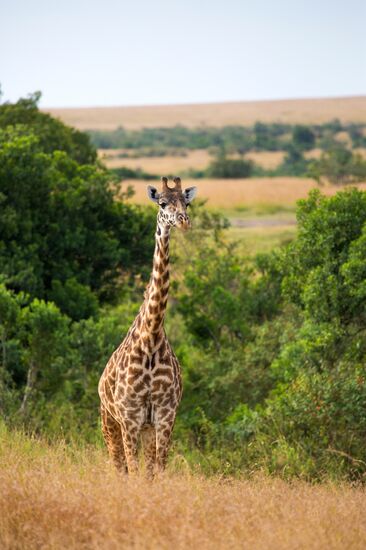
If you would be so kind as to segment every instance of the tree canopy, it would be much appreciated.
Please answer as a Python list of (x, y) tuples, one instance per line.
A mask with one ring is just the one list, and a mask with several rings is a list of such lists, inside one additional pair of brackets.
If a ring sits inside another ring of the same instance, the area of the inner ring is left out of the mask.
[[(2, 212), (0, 220), (0, 270), (3, 280), (10, 289), (27, 292), (30, 296), (54, 300), (62, 310), (74, 318), (86, 317), (95, 312), (98, 301), (113, 300), (122, 282), (136, 273), (145, 272), (150, 264), (153, 241), (154, 216), (153, 211), (126, 204), (123, 200), (116, 200), (120, 190), (115, 180), (109, 172), (97, 163), (83, 164), (79, 162), (62, 149), (63, 124), (60, 128), (61, 143), (54, 141), (54, 150), (44, 151), (50, 125), (46, 125), (45, 134), (41, 125), (34, 131), (33, 122), (29, 125), (9, 125), (0, 130), (0, 197)], [(59, 127), (57, 121), (54, 129), (57, 136)]]
[(19, 126), (18, 131), (26, 135), (31, 128), (33, 134), (38, 137), (39, 149), (46, 153), (50, 153), (56, 150), (63, 151), (69, 155), (69, 157), (81, 164), (88, 164), (95, 163), (97, 158), (96, 148), (92, 145), (88, 135), (66, 125), (59, 120), (46, 113), (39, 110), (38, 105), (41, 96), (41, 92), (36, 92), (25, 98), (21, 98), (15, 103), (6, 103), (0, 104), (0, 128), (4, 129), (9, 126)]

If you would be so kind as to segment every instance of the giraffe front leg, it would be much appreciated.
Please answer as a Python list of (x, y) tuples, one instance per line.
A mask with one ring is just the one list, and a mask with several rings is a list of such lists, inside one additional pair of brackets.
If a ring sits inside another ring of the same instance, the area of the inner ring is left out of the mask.
[(127, 473), (127, 466), (124, 449), (121, 427), (120, 423), (110, 414), (106, 408), (102, 404), (101, 409), (101, 425), (104, 438), (110, 456), (117, 470), (122, 472)]
[(161, 409), (156, 411), (156, 460), (157, 472), (160, 473), (164, 471), (166, 466), (171, 440), (172, 433), (174, 425), (176, 413), (172, 410)]
[(151, 479), (153, 478), (156, 461), (156, 429), (152, 426), (147, 426), (142, 429), (141, 434), (145, 463), (146, 473), (148, 478)]
[(127, 465), (128, 473), (133, 475), (138, 473), (139, 468), (138, 461), (138, 440), (141, 430), (144, 418), (140, 410), (130, 409), (122, 411), (122, 417), (123, 425), (122, 432), (124, 448)]

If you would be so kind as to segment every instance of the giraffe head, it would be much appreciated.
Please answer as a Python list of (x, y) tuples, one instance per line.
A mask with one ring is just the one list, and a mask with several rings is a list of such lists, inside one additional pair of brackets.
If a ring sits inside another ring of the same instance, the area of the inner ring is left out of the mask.
[(159, 205), (159, 209), (158, 220), (160, 224), (167, 226), (174, 226), (183, 229), (188, 229), (191, 224), (189, 217), (187, 214), (187, 207), (196, 195), (196, 187), (191, 187), (182, 191), (181, 180), (178, 176), (174, 178), (175, 187), (168, 187), (168, 178), (164, 177), (162, 179), (162, 190), (159, 194), (156, 187), (148, 186), (148, 195), (151, 200)]

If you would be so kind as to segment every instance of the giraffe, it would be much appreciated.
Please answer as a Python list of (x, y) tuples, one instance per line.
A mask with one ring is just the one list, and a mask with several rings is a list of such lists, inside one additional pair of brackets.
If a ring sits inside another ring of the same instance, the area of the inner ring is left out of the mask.
[(155, 187), (148, 186), (148, 197), (159, 206), (155, 238), (155, 247), (152, 274), (144, 295), (144, 300), (136, 317), (123, 341), (110, 358), (101, 377), (98, 388), (101, 401), (101, 413), (102, 431), (110, 456), (118, 470), (131, 474), (138, 473), (138, 443), (141, 436), (147, 474), (151, 478), (156, 472), (164, 471), (177, 410), (182, 394), (182, 386), (180, 366), (167, 338), (164, 328), (164, 320), (167, 303), (169, 286), (169, 244), (171, 228), (189, 229), (190, 220), (187, 214), (187, 207), (196, 194), (196, 188), (192, 187), (182, 190), (180, 177), (174, 178), (175, 187), (168, 187), (168, 178), (163, 177), (162, 182), (162, 190), (159, 194)]

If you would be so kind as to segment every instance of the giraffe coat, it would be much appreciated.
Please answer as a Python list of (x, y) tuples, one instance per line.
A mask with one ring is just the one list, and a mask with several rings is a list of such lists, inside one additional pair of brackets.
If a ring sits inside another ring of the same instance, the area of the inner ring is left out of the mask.
[(186, 214), (186, 200), (178, 185), (173, 191), (166, 186), (167, 191), (157, 196), (161, 208), (158, 214), (153, 268), (149, 284), (145, 292), (145, 298), (139, 312), (125, 338), (112, 355), (106, 366), (99, 383), (99, 393), (101, 401), (102, 431), (110, 454), (117, 468), (132, 473), (138, 471), (137, 453), (139, 436), (141, 435), (144, 449), (146, 466), (149, 474), (153, 475), (154, 469), (164, 470), (177, 410), (182, 394), (181, 368), (169, 343), (163, 326), (169, 287), (169, 248), (170, 230), (173, 225), (189, 225), (189, 220)]

